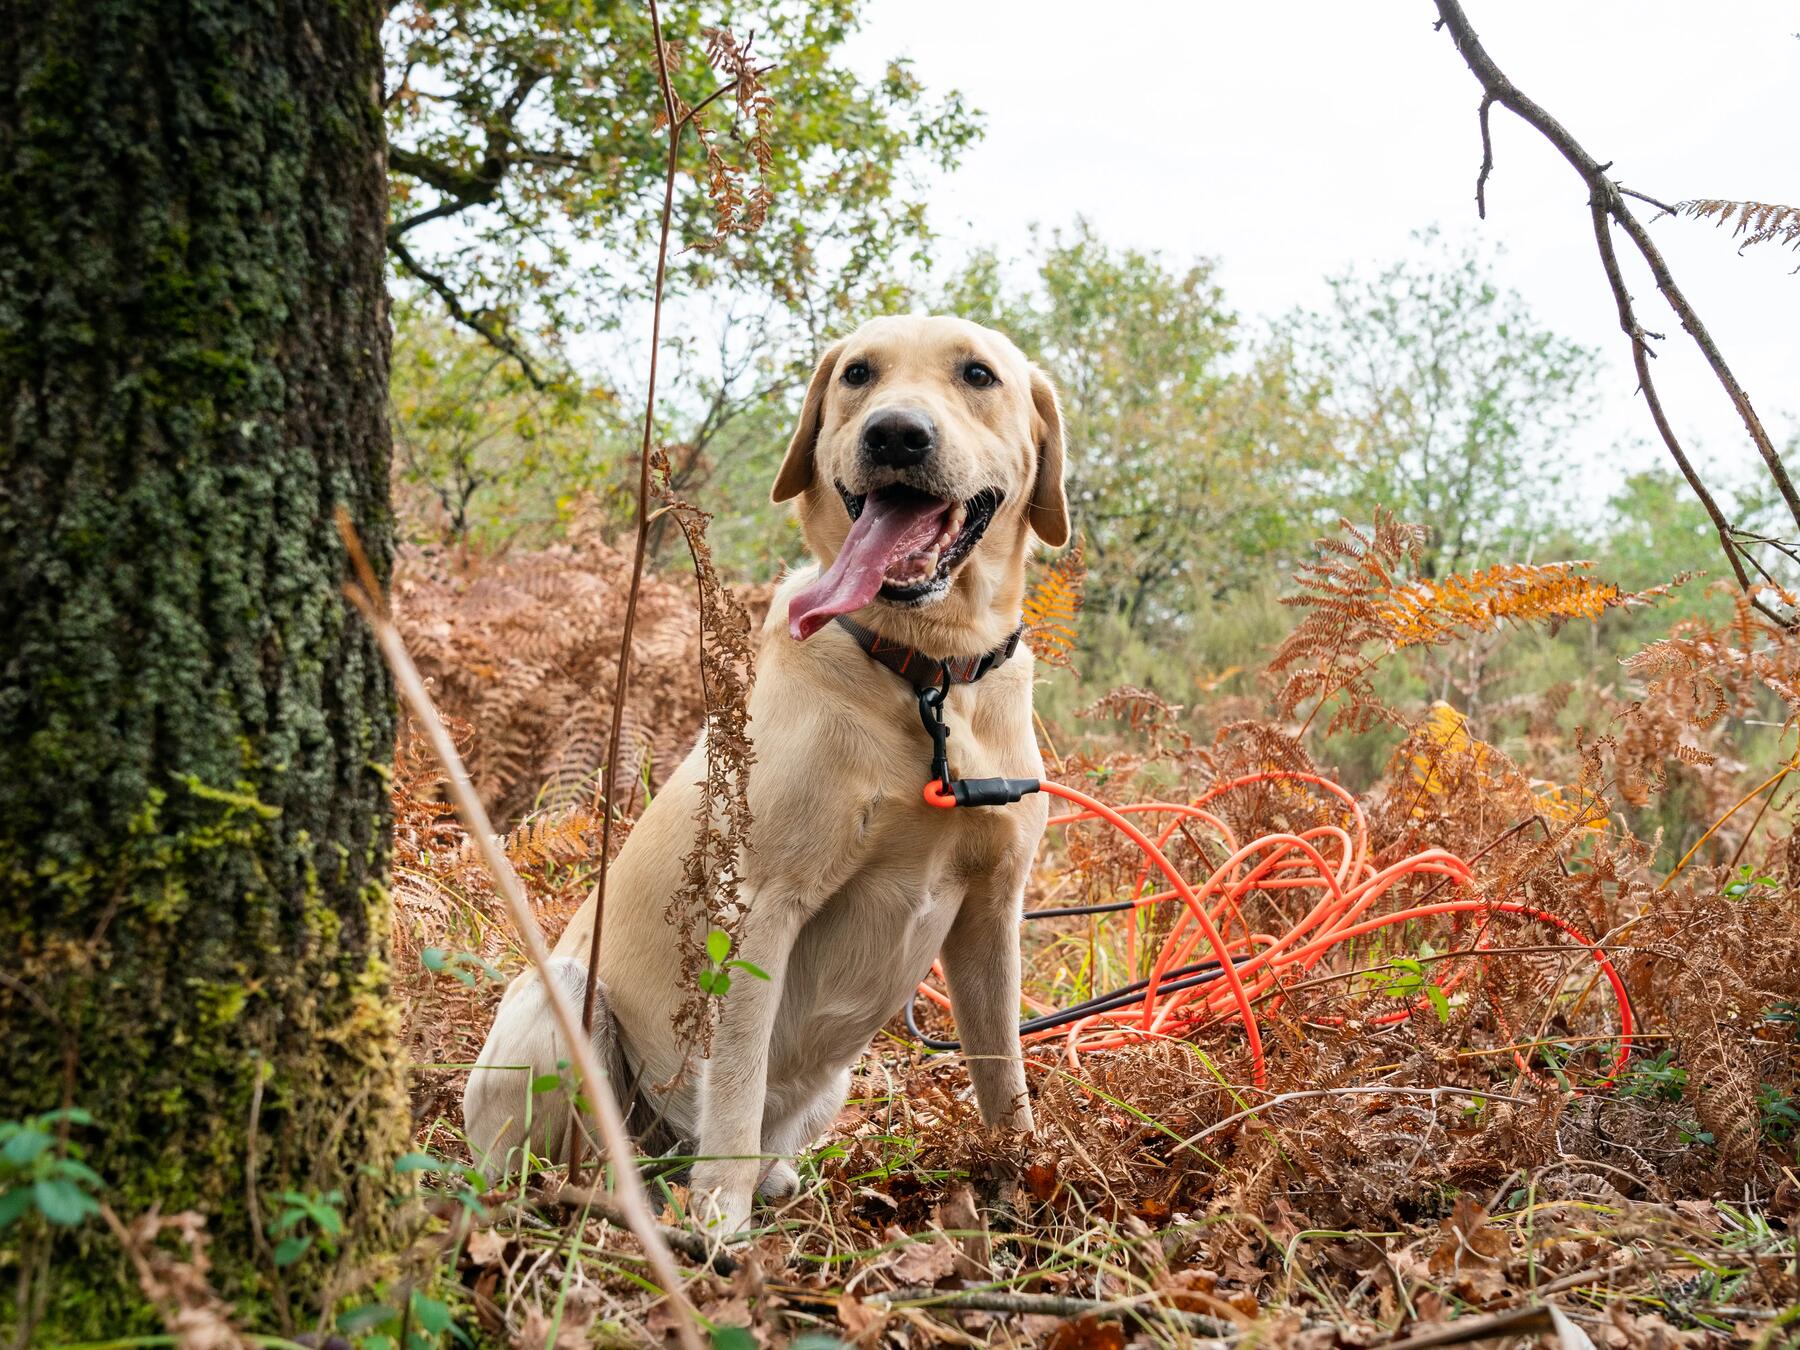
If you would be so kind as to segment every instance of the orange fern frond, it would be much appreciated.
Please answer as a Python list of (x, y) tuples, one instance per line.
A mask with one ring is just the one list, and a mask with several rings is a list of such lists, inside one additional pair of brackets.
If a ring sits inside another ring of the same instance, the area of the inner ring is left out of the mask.
[(1023, 603), (1024, 638), (1036, 657), (1044, 663), (1073, 671), (1072, 657), (1077, 639), (1076, 620), (1081, 603), (1086, 571), (1082, 542), (1078, 538), (1077, 543), (1042, 571)]
[[(569, 862), (587, 859), (597, 853), (597, 832), (601, 822), (597, 815), (578, 809), (563, 813), (541, 815), (525, 822), (505, 836), (502, 842), (503, 851), (516, 868), (524, 869), (553, 862)], [(465, 843), (464, 849), (473, 856), (473, 843)]]
[(1394, 648), (1438, 644), (1455, 637), (1490, 631), (1503, 622), (1521, 623), (1547, 621), (1554, 627), (1572, 618), (1594, 619), (1626, 598), (1616, 585), (1585, 575), (1592, 562), (1559, 562), (1545, 564), (1501, 564), (1469, 575), (1453, 574), (1440, 579), (1420, 579), (1394, 589), (1376, 603), (1376, 617)]

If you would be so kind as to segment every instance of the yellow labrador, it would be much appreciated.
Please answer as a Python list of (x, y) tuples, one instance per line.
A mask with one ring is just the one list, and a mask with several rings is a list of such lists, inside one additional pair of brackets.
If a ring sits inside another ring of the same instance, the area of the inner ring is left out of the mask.
[[(670, 1140), (701, 1158), (691, 1174), (697, 1217), (723, 1235), (743, 1229), (759, 1182), (766, 1196), (790, 1192), (797, 1178), (785, 1158), (805, 1148), (842, 1108), (852, 1065), (940, 955), (982, 1117), (990, 1125), (1033, 1128), (1017, 1034), (1021, 894), (1048, 815), (1042, 797), (983, 809), (939, 809), (921, 798), (932, 749), (920, 716), (919, 688), (942, 686), (953, 777), (1039, 777), (1043, 770), (1031, 719), (1032, 657), (1018, 641), (1029, 535), (1059, 546), (1069, 537), (1059, 405), (1051, 383), (1000, 333), (951, 317), (894, 317), (870, 321), (821, 357), (773, 489), (775, 501), (795, 499), (806, 543), (819, 561), (782, 582), (761, 635), (750, 713), (757, 758), (750, 779), (751, 849), (740, 865), (747, 908), (739, 955), (768, 974), (766, 982), (740, 975), (723, 998), (710, 1056), (663, 1099), (642, 1104)], [(645, 1092), (676, 1077), (684, 1055), (670, 1021), (685, 996), (675, 935), (663, 917), (693, 838), (704, 747), (696, 746), (634, 828), (610, 874), (602, 937), (596, 1042), (616, 1081)], [(525, 1138), (529, 1081), (566, 1060), (535, 973), (508, 989), (464, 1098), (469, 1138), (498, 1166)], [(561, 937), (552, 974), (579, 998), (595, 915), (590, 902)], [(561, 1156), (572, 1124), (563, 1093), (537, 1096), (530, 1143), (540, 1154)]]

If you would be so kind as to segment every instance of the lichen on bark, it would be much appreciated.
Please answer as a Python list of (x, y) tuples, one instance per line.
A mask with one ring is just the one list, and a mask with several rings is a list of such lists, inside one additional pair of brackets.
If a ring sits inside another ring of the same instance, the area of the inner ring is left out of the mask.
[[(0, 952), (0, 1025), (7, 1042), (0, 1120), (76, 1103), (97, 1119), (82, 1138), (117, 1213), (195, 1208), (208, 1215), (216, 1283), (250, 1315), (268, 1306), (270, 1270), (250, 1232), (246, 1149), (259, 1076), (257, 1191), (340, 1189), (376, 1231), (406, 1122), (387, 987), (387, 771), (394, 735), (393, 693), (377, 652), (339, 593), (345, 565), (332, 514), (344, 504), (381, 569), (390, 555), (380, 6), (358, 0), (0, 0), (0, 623)], [(39, 1334), (55, 1339), (114, 1334), (143, 1318), (123, 1256), (97, 1225), (56, 1237)], [(7, 1259), (22, 1260), (16, 1233), (0, 1245), (0, 1326), (25, 1314)], [(318, 1273), (303, 1262), (290, 1273), (299, 1307)]]

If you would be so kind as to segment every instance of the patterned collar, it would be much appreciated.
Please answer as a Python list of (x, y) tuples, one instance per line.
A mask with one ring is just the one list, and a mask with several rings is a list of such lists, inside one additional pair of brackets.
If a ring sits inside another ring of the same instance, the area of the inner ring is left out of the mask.
[(1016, 629), (1003, 643), (986, 653), (977, 657), (942, 659), (926, 655), (913, 648), (884, 639), (872, 630), (843, 616), (837, 616), (834, 621), (851, 635), (870, 658), (885, 666), (912, 685), (915, 690), (976, 682), (1014, 655), (1021, 641), (1023, 625)]

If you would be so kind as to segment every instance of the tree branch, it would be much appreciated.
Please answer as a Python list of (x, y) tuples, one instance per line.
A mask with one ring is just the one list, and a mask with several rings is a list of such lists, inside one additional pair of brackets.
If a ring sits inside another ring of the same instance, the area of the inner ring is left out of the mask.
[(478, 172), (472, 172), (402, 147), (390, 145), (388, 155), (389, 168), (419, 179), (435, 189), (454, 197), (469, 197), (483, 189), (489, 180)]
[(1654, 422), (1683, 475), (1706, 507), (1741, 586), (1751, 586), (1730, 539), (1729, 526), (1673, 434), (1648, 373), (1648, 335), (1638, 321), (1610, 238), (1609, 220), (1623, 230), (1650, 269), (1659, 290), (1709, 364), (1733, 404), (1795, 522), (1800, 528), (1800, 496), (1747, 394), (1724, 359), (1710, 333), (1676, 283), (1653, 239), (1625, 202), (1626, 194), (1667, 211), (1665, 204), (1634, 191), (1628, 193), (1608, 176), (1610, 165), (1598, 162), (1554, 117), (1511, 82), (1485, 50), (1459, 0), (1434, 0), (1439, 16), (1437, 26), (1448, 30), (1462, 58), (1484, 89), (1479, 113), (1484, 153), (1477, 188), (1478, 208), (1485, 214), (1484, 186), (1493, 164), (1487, 116), (1492, 103), (1503, 105), (1544, 136), (1587, 183), (1601, 260), (1619, 307), (1621, 327), (1632, 341), (1634, 363)]
[(528, 382), (539, 392), (547, 392), (549, 385), (531, 357), (507, 330), (479, 312), (472, 312), (465, 307), (454, 289), (444, 277), (424, 267), (398, 238), (390, 237), (388, 247), (402, 269), (421, 281), (440, 298), (454, 321), (469, 329), (517, 362)]

